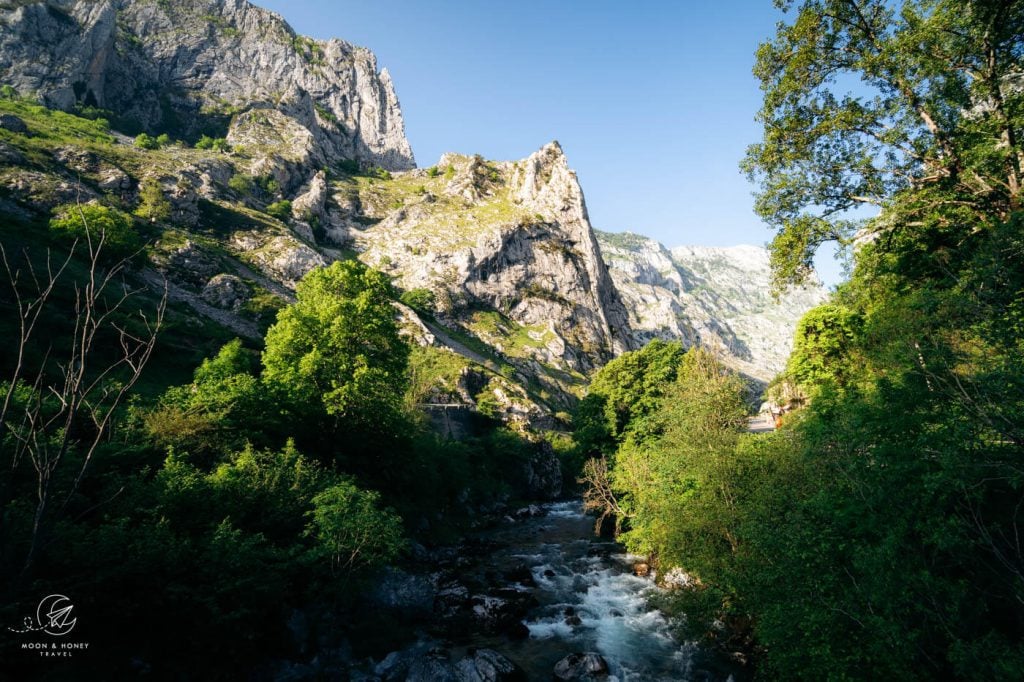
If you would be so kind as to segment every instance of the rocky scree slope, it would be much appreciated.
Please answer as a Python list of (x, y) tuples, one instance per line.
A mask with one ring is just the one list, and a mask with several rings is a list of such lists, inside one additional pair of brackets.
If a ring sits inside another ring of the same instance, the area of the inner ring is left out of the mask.
[(653, 338), (682, 340), (687, 346), (698, 344), (720, 350), (726, 362), (745, 375), (761, 382), (767, 382), (784, 369), (792, 344), (796, 324), (803, 313), (827, 300), (827, 292), (819, 282), (791, 290), (775, 302), (770, 292), (770, 269), (768, 251), (756, 246), (717, 247), (680, 246), (670, 250), (654, 240), (630, 233), (598, 233), (598, 240), (612, 277), (630, 313), (629, 326), (632, 331), (634, 344), (640, 345)]

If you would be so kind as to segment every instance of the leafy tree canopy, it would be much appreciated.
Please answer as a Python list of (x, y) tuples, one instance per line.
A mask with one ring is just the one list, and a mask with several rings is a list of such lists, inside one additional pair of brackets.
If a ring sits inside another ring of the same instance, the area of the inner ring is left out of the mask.
[[(764, 126), (764, 139), (749, 148), (743, 169), (761, 185), (755, 209), (778, 232), (771, 249), (776, 289), (805, 280), (818, 246), (832, 239), (848, 245), (858, 233), (875, 234), (888, 230), (914, 230), (929, 222), (955, 230), (960, 240), (970, 238), (976, 226), (994, 216), (1005, 219), (1021, 202), (1022, 165), (1021, 130), (1024, 125), (1024, 89), (1021, 85), (1024, 25), (1024, 4), (1005, 0), (909, 0), (898, 5), (882, 0), (808, 0), (797, 5), (793, 22), (781, 24), (774, 39), (760, 46), (754, 71), (766, 95), (759, 117)], [(860, 206), (875, 207), (879, 217), (864, 219)], [(788, 11), (795, 3), (776, 0), (776, 5)]]
[(295, 406), (316, 405), (349, 425), (383, 431), (399, 419), (403, 395), (408, 382), (406, 371), (410, 351), (399, 335), (392, 303), (392, 288), (386, 276), (355, 261), (345, 261), (312, 271), (297, 285), (297, 303), (280, 311), (276, 324), (267, 331), (263, 381), (282, 387)]

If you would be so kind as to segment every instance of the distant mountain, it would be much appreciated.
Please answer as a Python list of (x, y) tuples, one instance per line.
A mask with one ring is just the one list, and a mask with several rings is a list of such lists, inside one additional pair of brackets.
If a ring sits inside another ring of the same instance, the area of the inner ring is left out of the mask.
[(614, 282), (630, 315), (629, 322), (635, 346), (653, 338), (682, 340), (687, 346), (697, 344), (721, 349), (728, 363), (752, 378), (767, 382), (783, 368), (790, 351), (796, 323), (806, 311), (826, 300), (827, 292), (818, 282), (790, 291), (776, 303), (770, 293), (770, 270), (768, 252), (763, 248), (754, 246), (716, 247), (682, 246), (669, 249), (656, 241), (636, 234), (598, 232), (598, 241)]

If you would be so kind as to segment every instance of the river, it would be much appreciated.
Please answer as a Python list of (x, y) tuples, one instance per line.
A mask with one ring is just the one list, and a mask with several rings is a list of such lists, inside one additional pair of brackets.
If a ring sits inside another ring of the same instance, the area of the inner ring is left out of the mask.
[(495, 650), (524, 670), (529, 680), (551, 680), (554, 665), (569, 654), (595, 651), (608, 662), (608, 679), (620, 682), (699, 680), (727, 680), (734, 677), (735, 668), (692, 643), (677, 638), (678, 625), (648, 604), (648, 597), (658, 589), (650, 577), (636, 577), (630, 569), (639, 558), (625, 554), (621, 545), (593, 537), (593, 518), (585, 515), (579, 501), (550, 503), (539, 507), (541, 515), (514, 521), (508, 518), (497, 526), (476, 534), (476, 548), (462, 563), (459, 572), (468, 579), (486, 574), (493, 583), (495, 576), (522, 576), (517, 583), (504, 578), (504, 587), (532, 596), (520, 621), (529, 632), (520, 627), (520, 638), (511, 638), (506, 634), (470, 630), (450, 640), (455, 658), (479, 648)]

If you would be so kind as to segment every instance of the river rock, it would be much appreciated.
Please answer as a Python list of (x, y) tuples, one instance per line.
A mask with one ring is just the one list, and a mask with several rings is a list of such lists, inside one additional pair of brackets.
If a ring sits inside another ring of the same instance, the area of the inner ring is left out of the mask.
[(607, 663), (601, 655), (591, 652), (585, 653), (573, 653), (560, 660), (554, 667), (553, 674), (555, 679), (559, 680), (588, 681), (608, 676), (609, 669)]
[(650, 565), (645, 562), (638, 562), (633, 565), (632, 571), (635, 576), (641, 577), (645, 577), (649, 575), (650, 571)]
[(413, 574), (394, 567), (387, 567), (382, 571), (377, 583), (370, 593), (370, 601), (375, 606), (402, 612), (408, 616), (421, 617), (427, 616), (433, 611), (435, 597), (434, 588), (428, 576)]
[(542, 517), (546, 514), (545, 510), (538, 506), (533, 504), (517, 509), (513, 514), (514, 518), (522, 520), (523, 519)]
[(489, 649), (479, 649), (458, 662), (456, 666), (460, 682), (501, 682), (520, 678), (520, 672), (514, 663), (496, 651)]
[(470, 650), (465, 657), (452, 661), (450, 650), (435, 645), (431, 642), (420, 642), (404, 650), (391, 653), (375, 667), (373, 672), (384, 682), (509, 682), (522, 678), (522, 672), (508, 659), (496, 651), (489, 649)]

